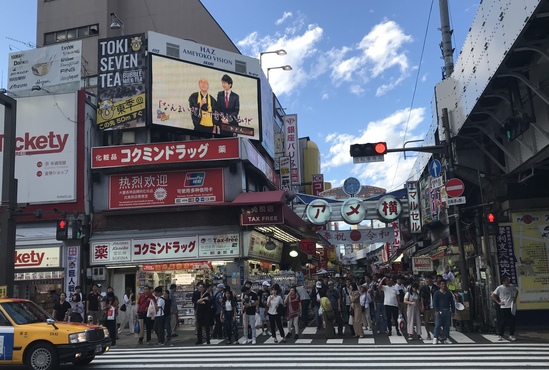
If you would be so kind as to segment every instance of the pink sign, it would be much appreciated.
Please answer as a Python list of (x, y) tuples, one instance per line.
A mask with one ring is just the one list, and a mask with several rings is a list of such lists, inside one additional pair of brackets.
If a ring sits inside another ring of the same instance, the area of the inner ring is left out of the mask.
[(178, 206), (201, 203), (219, 203), (224, 201), (223, 178), (223, 171), (219, 168), (201, 169), (187, 171), (144, 173), (117, 175), (111, 175), (109, 179), (109, 209), (116, 209), (145, 207)]

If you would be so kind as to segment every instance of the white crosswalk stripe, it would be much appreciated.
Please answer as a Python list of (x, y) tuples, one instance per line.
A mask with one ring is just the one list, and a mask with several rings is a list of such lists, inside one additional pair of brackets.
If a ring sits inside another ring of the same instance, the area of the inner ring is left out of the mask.
[(305, 346), (282, 344), (247, 346), (204, 346), (114, 349), (103, 355), (96, 358), (88, 368), (94, 369), (149, 368), (162, 369), (167, 368), (204, 369), (234, 368), (243, 369), (299, 369), (303, 368), (314, 369), (342, 369), (349, 368), (372, 369), (419, 369), (423, 370), (449, 368), (461, 370), (500, 369), (546, 369), (549, 362), (549, 344), (544, 343), (512, 344), (508, 343), (480, 344), (475, 343), (433, 346), (390, 344), (384, 346), (374, 345), (325, 345)]

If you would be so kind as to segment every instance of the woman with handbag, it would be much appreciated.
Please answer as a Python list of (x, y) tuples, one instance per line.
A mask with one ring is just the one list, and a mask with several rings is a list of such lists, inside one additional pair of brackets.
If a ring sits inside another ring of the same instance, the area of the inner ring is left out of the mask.
[(272, 336), (274, 338), (274, 342), (278, 343), (276, 335), (276, 327), (278, 327), (283, 343), (287, 341), (286, 340), (282, 323), (282, 316), (285, 312), (278, 312), (284, 310), (283, 300), (280, 294), (280, 287), (276, 284), (272, 286), (271, 294), (267, 300), (267, 304), (270, 324)]
[(325, 335), (326, 339), (333, 339), (335, 336), (335, 330), (334, 326), (335, 314), (334, 310), (329, 299), (326, 295), (326, 290), (320, 290), (318, 294), (320, 298), (319, 305), (320, 305), (319, 310), (319, 315), (321, 315), (325, 324)]
[(366, 283), (361, 285), (359, 291), (360, 289), (360, 301), (362, 313), (362, 322), (366, 330), (373, 330), (372, 322), (370, 312), (370, 303), (372, 302), (372, 298), (368, 292), (368, 284)]
[(72, 322), (83, 322), (83, 318), (84, 308), (83, 304), (80, 300), (80, 294), (76, 293), (72, 295), (70, 305), (71, 303), (71, 312), (69, 321)]
[(236, 329), (237, 305), (236, 300), (232, 291), (230, 290), (226, 290), (223, 297), (221, 305), (220, 318), (221, 323), (225, 325), (225, 331), (227, 338), (226, 344), (229, 345), (233, 343), (231, 340), (234, 334), (234, 344), (239, 344), (238, 339), (238, 332)]
[(409, 291), (405, 293), (404, 302), (407, 306), (407, 325), (408, 339), (413, 341), (413, 334), (415, 329), (419, 340), (421, 340), (422, 329), (421, 328), (421, 308), (420, 303), (421, 301), (419, 293), (419, 285), (414, 282), (411, 286)]
[(301, 302), (300, 297), (297, 293), (297, 286), (291, 286), (289, 292), (289, 293), (284, 300), (284, 304), (287, 308), (287, 312), (286, 314), (287, 318), (288, 332), (286, 338), (291, 338), (292, 328), (295, 332), (294, 338), (296, 341), (299, 337), (299, 318), (301, 315)]
[[(355, 333), (354, 338), (364, 338), (364, 334), (362, 324), (362, 308), (360, 304), (360, 293), (358, 290), (357, 284), (353, 282), (350, 284), (351, 290), (349, 294), (350, 298), (351, 305), (350, 306), (350, 310), (352, 318), (352, 325)], [(351, 324), (351, 319), (348, 323)]]
[(128, 329), (130, 333), (133, 331), (135, 323), (135, 297), (131, 287), (127, 287), (125, 294), (123, 298), (124, 302), (118, 310), (123, 312), (122, 316), (123, 316), (117, 333), (121, 334), (124, 330), (126, 325), (129, 324)]
[(115, 297), (114, 292), (107, 292), (105, 299), (105, 306), (104, 311), (106, 315), (105, 321), (105, 325), (109, 332), (109, 335), (111, 339), (111, 346), (116, 345), (117, 329), (116, 320), (118, 313), (119, 304)]

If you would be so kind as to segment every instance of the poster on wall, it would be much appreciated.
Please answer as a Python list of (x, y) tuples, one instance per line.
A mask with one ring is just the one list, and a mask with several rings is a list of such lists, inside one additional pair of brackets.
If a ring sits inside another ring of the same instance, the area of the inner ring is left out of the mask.
[(198, 247), (197, 236), (180, 236), (182, 237), (159, 238), (154, 238), (132, 239), (132, 261), (145, 261), (150, 262), (155, 260), (172, 259), (179, 259), (183, 260), (196, 259), (198, 256)]
[(199, 257), (239, 257), (239, 248), (240, 238), (238, 233), (231, 233), (229, 234), (205, 235), (199, 236)]
[(98, 92), (97, 125), (100, 130), (141, 127), (145, 126), (146, 120), (145, 114), (146, 106), (146, 59), (145, 34), (134, 34), (124, 36), (100, 39), (98, 47)]
[[(516, 263), (517, 288), (519, 289), (518, 302), (517, 309), (549, 309), (549, 292), (547, 289), (549, 282), (549, 211), (539, 211), (537, 212), (528, 212), (512, 213), (511, 233), (505, 232), (503, 234), (512, 238), (512, 246)], [(500, 224), (500, 230), (502, 226), (507, 229), (508, 224)], [(502, 238), (502, 232), (499, 232), (498, 239)], [(500, 275), (502, 275), (502, 269), (500, 264)], [(501, 240), (498, 240), (498, 250)]]
[(259, 93), (259, 83), (257, 78), (245, 76), (190, 63), (185, 61), (172, 59), (152, 54), (151, 58), (152, 78), (152, 123), (159, 125), (189, 130), (193, 131), (197, 134), (206, 135), (219, 134), (227, 136), (240, 136), (256, 140), (260, 140)]
[(210, 168), (185, 171), (150, 173), (144, 173), (117, 175), (110, 175), (109, 180), (109, 209), (115, 209), (187, 205), (201, 203), (219, 203), (224, 201), (223, 180), (223, 170), (219, 168)]
[(263, 234), (254, 231), (251, 233), (248, 254), (248, 258), (256, 258), (260, 260), (265, 260), (277, 263), (279, 263), (281, 259), (283, 244), (279, 241), (275, 239), (271, 239)]

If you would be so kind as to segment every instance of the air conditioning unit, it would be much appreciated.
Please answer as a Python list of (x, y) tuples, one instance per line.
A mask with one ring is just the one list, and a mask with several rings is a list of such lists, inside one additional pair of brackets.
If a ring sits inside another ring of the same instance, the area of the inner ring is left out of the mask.
[(101, 281), (105, 280), (106, 276), (106, 268), (104, 267), (93, 267), (92, 270), (92, 278), (94, 281), (98, 281), (101, 280)]

